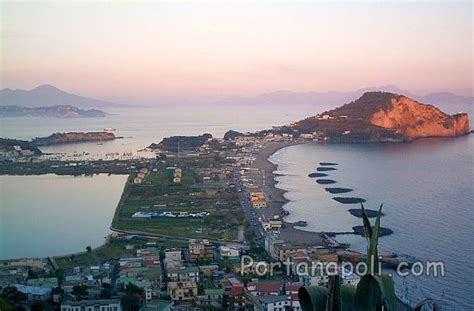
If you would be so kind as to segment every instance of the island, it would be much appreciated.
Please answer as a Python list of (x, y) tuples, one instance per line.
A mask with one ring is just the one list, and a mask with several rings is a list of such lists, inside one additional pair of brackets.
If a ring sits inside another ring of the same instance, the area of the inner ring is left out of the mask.
[(31, 143), (35, 146), (46, 146), (53, 145), (70, 143), (87, 142), (93, 142), (108, 141), (116, 139), (115, 135), (113, 133), (102, 131), (104, 132), (75, 132), (59, 133), (55, 133), (49, 136), (45, 137), (38, 137), (33, 139)]

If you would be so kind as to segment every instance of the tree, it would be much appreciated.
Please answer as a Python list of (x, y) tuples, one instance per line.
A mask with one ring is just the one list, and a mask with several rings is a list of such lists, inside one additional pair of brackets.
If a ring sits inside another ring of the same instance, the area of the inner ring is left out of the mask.
[(112, 293), (110, 289), (104, 288), (103, 288), (100, 293), (100, 295), (99, 295), (101, 299), (110, 299), (112, 295)]
[(32, 304), (30, 308), (31, 308), (31, 311), (42, 311), (44, 308), (42, 304), (43, 303), (37, 302), (36, 302)]
[(124, 311), (134, 311), (138, 310), (141, 306), (142, 298), (144, 294), (144, 289), (139, 287), (132, 283), (128, 283), (125, 289), (126, 295), (122, 297), (122, 307)]
[(72, 290), (72, 294), (76, 297), (76, 300), (81, 300), (83, 297), (88, 296), (88, 287), (85, 285), (74, 285)]
[(124, 295), (121, 300), (122, 305), (122, 309), (125, 311), (135, 311), (140, 309), (141, 305), (140, 299), (137, 295), (129, 294)]
[(21, 292), (17, 290), (17, 288), (12, 286), (10, 287), (5, 287), (2, 292), (2, 297), (8, 302), (13, 305), (26, 300), (27, 296)]
[(89, 254), (92, 250), (91, 246), (87, 246), (86, 249)]

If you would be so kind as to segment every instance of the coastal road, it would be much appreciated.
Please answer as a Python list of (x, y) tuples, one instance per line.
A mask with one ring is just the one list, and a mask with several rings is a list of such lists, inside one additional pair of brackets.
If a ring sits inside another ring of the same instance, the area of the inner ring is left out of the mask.
[(245, 213), (246, 217), (253, 229), (255, 234), (255, 240), (257, 245), (264, 247), (265, 243), (265, 239), (266, 235), (265, 232), (261, 226), (257, 216), (255, 214), (250, 200), (246, 193), (245, 188), (238, 173), (235, 173), (234, 178), (234, 182), (238, 190), (241, 203)]

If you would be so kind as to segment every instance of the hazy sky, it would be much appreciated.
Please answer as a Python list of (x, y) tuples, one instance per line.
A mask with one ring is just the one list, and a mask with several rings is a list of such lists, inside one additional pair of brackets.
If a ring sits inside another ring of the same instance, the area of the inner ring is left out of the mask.
[(288, 3), (250, 2), (228, 3), (107, 2), (11, 2), (1, 1), (1, 87), (30, 89), (40, 84), (51, 84), (68, 91), (84, 95), (117, 100), (151, 101), (156, 98), (173, 100), (183, 98), (217, 98), (230, 95), (250, 95), (279, 90), (310, 91), (349, 90), (370, 86), (394, 84), (406, 89), (418, 91), (439, 90), (472, 90), (473, 86), (473, 11), (472, 2), (414, 2), (402, 1), (380, 4), (376, 2), (302, 3)]

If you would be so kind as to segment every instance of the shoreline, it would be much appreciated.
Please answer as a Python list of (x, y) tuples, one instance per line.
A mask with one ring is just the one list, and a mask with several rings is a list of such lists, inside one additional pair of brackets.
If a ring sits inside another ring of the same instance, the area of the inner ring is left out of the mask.
[(253, 168), (256, 168), (263, 172), (265, 181), (264, 187), (270, 199), (267, 210), (269, 214), (281, 216), (285, 226), (281, 231), (281, 238), (286, 242), (298, 243), (303, 245), (324, 246), (328, 246), (328, 238), (321, 232), (306, 231), (295, 227), (299, 226), (301, 222), (297, 222), (293, 223), (285, 221), (284, 218), (288, 212), (282, 207), (290, 201), (283, 195), (289, 191), (278, 188), (275, 178), (282, 175), (274, 172), (278, 169), (278, 165), (270, 161), (269, 158), (281, 149), (288, 147), (308, 143), (306, 142), (275, 142), (267, 144), (261, 148), (260, 148), (255, 160), (252, 165)]

